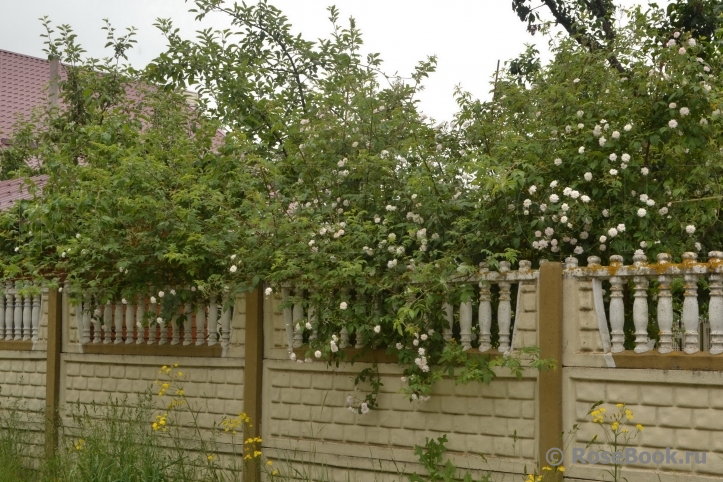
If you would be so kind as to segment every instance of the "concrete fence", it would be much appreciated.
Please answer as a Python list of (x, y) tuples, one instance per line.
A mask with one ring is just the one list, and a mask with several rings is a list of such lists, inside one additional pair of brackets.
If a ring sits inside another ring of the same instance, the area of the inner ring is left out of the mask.
[[(0, 341), (0, 397), (22, 399), (32, 410), (44, 407), (63, 418), (68, 402), (88, 403), (142, 391), (158, 377), (158, 366), (179, 362), (187, 376), (186, 393), (201, 410), (203, 427), (244, 411), (256, 422), (248, 435), (262, 436), (265, 455), (276, 460), (285, 459), (314, 478), (329, 477), (334, 480), (404, 480), (399, 472), (422, 472), (413, 449), (429, 438), (447, 435), (450, 458), (461, 468), (495, 472), (498, 480), (523, 480), (522, 474), (543, 463), (550, 448), (565, 448), (565, 480), (603, 480), (604, 466), (575, 461), (572, 453), (603, 433), (587, 414), (592, 404), (602, 400), (611, 411), (616, 403), (625, 403), (645, 429), (631, 443), (640, 452), (678, 452), (675, 462), (629, 463), (624, 472), (629, 481), (718, 480), (723, 471), (723, 356), (718, 354), (721, 343), (721, 256), (713, 252), (703, 264), (688, 255), (679, 265), (664, 257), (650, 265), (638, 255), (632, 267), (613, 257), (609, 267), (593, 256), (583, 268), (572, 258), (564, 263), (543, 263), (538, 270), (523, 261), (517, 270), (503, 263), (498, 271), (484, 270), (472, 277), (450, 281), (474, 285), (475, 300), (443, 308), (467, 352), (496, 354), (530, 345), (540, 346), (542, 357), (558, 359), (559, 368), (551, 372), (524, 371), (521, 380), (502, 369), (491, 384), (456, 385), (450, 380), (441, 380), (427, 402), (410, 402), (396, 392), (402, 387), (400, 366), (384, 350), (371, 348), (363, 337), (350, 337), (344, 350), (359, 361), (330, 367), (319, 361), (304, 361), (305, 321), (322, 315), (319, 310), (283, 302), (303, 297), (291, 286), (281, 293), (265, 296), (259, 290), (235, 300), (230, 310), (223, 313), (208, 306), (189, 317), (189, 326), (171, 324), (161, 345), (162, 333), (156, 331), (153, 344), (148, 332), (132, 328), (140, 303), (110, 306), (107, 328), (95, 344), (95, 325), (88, 336), (84, 311), (70, 305), (65, 295), (53, 291), (42, 294), (37, 325), (33, 320), (35, 297), (30, 297), (29, 340), (10, 340)], [(361, 396), (354, 388), (354, 376), (376, 362), (383, 383), (378, 408), (365, 415), (349, 412), (347, 398)], [(5, 295), (5, 317), (12, 302), (13, 323), (20, 302), (21, 333), (24, 326), (25, 299)], [(701, 350), (699, 326), (710, 325), (710, 344)], [(579, 425), (569, 445), (563, 446), (561, 434)], [(498, 348), (491, 347), (490, 333), (500, 332)], [(685, 452), (705, 452), (705, 459), (686, 457)], [(227, 312), (228, 322), (209, 323), (215, 313), (220, 321)], [(705, 277), (707, 290), (693, 289)], [(624, 338), (631, 321), (635, 329)], [(212, 345), (211, 332), (220, 335)]]

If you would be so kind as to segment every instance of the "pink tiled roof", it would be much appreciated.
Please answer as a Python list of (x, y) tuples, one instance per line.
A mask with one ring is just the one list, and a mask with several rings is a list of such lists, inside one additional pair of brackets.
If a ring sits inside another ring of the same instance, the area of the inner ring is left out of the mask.
[[(33, 199), (34, 195), (29, 190), (25, 179), (13, 179), (0, 181), (0, 211), (4, 211), (11, 208), (17, 202), (21, 200), (28, 200)], [(38, 194), (42, 193), (42, 189), (47, 181), (48, 175), (35, 176), (30, 178), (37, 187)]]
[(35, 107), (43, 105), (48, 100), (47, 89), (50, 78), (49, 61), (0, 49), (0, 138), (6, 139), (11, 136), (12, 128), (18, 117), (27, 118)]

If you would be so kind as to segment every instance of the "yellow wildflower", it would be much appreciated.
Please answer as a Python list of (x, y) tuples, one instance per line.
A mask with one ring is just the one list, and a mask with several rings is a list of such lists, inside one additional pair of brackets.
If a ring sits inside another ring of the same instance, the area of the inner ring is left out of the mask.
[(274, 463), (270, 460), (268, 460), (267, 463), (268, 466), (272, 466), (273, 464)]
[(616, 421), (611, 424), (611, 427), (613, 431), (617, 431), (618, 427), (619, 427), (619, 423)]
[(207, 456), (208, 461), (213, 461), (215, 459), (215, 455), (213, 454), (211, 454)]
[(543, 467), (543, 471), (551, 471), (552, 469), (552, 468), (548, 466), (544, 466), (546, 467)]
[(179, 365), (180, 364), (176, 363), (175, 362), (174, 367), (178, 367)]
[(559, 472), (563, 472), (565, 471), (565, 467), (564, 466), (561, 466), (557, 467), (557, 469)]
[(623, 408), (624, 406), (624, 404), (620, 403), (619, 402), (616, 406), (618, 407), (616, 408)]
[(272, 475), (278, 475), (279, 473), (279, 471), (278, 470), (274, 470), (272, 473)]
[(641, 424), (637, 424), (636, 427), (636, 428), (638, 431), (642, 431), (643, 430), (643, 426)]

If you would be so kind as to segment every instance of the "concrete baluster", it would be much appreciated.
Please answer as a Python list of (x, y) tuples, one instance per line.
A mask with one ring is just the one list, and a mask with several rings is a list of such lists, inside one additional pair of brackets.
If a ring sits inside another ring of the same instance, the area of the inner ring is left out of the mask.
[[(624, 331), (624, 292), (625, 281), (622, 277), (613, 276), (610, 280), (611, 288), (609, 314), (611, 329), (611, 353), (617, 353), (625, 350), (624, 345), (625, 338)], [(610, 257), (610, 265), (614, 268), (620, 268), (623, 264), (623, 257), (619, 255), (614, 255)]]
[[(658, 281), (657, 320), (660, 331), (659, 345), (658, 350), (661, 354), (669, 353), (673, 351), (672, 325), (673, 325), (673, 311), (671, 287), (671, 277), (667, 275), (662, 274), (657, 277)], [(657, 257), (659, 265), (669, 264), (671, 260), (670, 254), (664, 253), (659, 253)]]
[(692, 354), (699, 351), (699, 335), (698, 331), (699, 317), (699, 308), (697, 294), (697, 285), (699, 275), (689, 267), (697, 261), (697, 254), (692, 252), (687, 252), (682, 255), (686, 273), (684, 276), (685, 286), (682, 319), (685, 330), (683, 348), (685, 353)]
[(723, 353), (723, 252), (717, 251), (709, 252), (709, 263), (711, 267), (710, 284), (709, 320), (711, 331), (711, 342), (710, 353), (714, 355)]
[(490, 285), (489, 281), (482, 281), (479, 283), (480, 291), (480, 295), (478, 313), (479, 335), (479, 351), (482, 352), (488, 351), (491, 347), (491, 331), (492, 317), (491, 300)]

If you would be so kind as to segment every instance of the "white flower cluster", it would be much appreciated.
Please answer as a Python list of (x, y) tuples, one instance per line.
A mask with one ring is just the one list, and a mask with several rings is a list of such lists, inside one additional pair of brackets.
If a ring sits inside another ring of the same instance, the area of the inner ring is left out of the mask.
[(334, 353), (338, 352), (339, 349), (337, 344), (338, 340), (338, 338), (334, 333), (330, 342), (330, 349), (332, 353)]
[(419, 215), (412, 212), (407, 212), (406, 217), (408, 219), (410, 219), (414, 222), (418, 224), (422, 224), (424, 221), (423, 217)]

